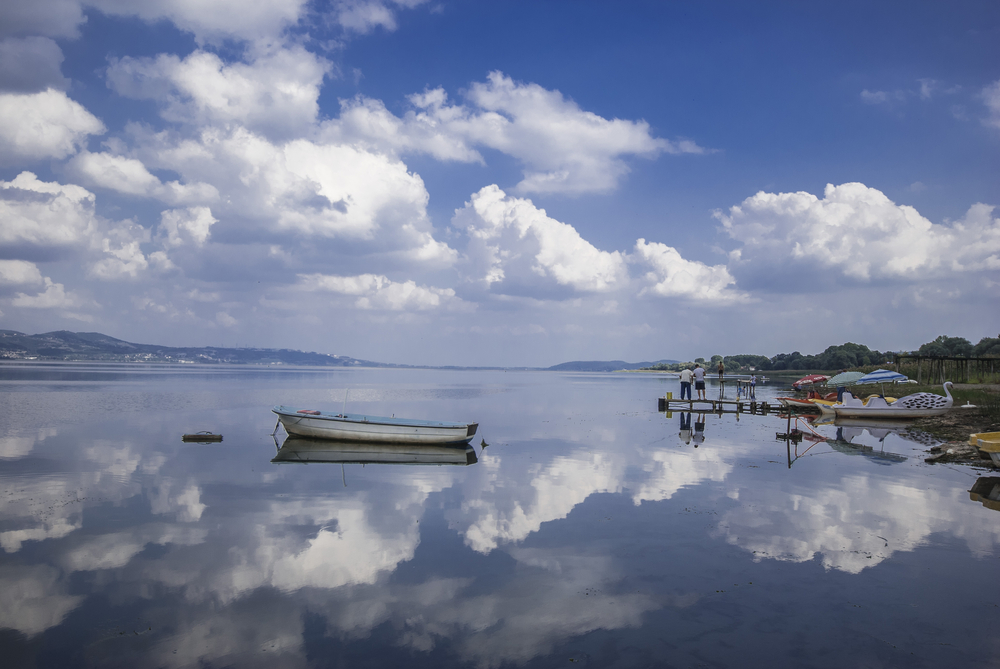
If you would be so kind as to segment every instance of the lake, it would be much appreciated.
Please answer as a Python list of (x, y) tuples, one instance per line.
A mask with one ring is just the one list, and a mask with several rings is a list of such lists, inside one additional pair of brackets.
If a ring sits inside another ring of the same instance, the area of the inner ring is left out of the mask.
[[(994, 666), (1000, 659), (1000, 510), (969, 495), (973, 485), (990, 487), (986, 470), (923, 462), (932, 441), (913, 433), (828, 425), (813, 428), (819, 436), (796, 444), (776, 439), (789, 425), (779, 416), (656, 413), (656, 397), (680, 391), (677, 379), (651, 374), (0, 363), (0, 656), (4, 667), (748, 667), (901, 667)], [(348, 412), (479, 422), (472, 459), (442, 465), (271, 462), (285, 437), (269, 408), (277, 404)], [(222, 433), (222, 443), (182, 443), (183, 433)], [(757, 388), (758, 400), (774, 399), (781, 389), (764, 383)]]

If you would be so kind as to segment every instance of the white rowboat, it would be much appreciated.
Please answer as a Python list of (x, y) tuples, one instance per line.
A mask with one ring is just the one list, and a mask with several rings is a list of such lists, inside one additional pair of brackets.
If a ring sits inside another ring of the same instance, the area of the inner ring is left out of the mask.
[(477, 432), (478, 423), (460, 423), (341, 413), (336, 413), (282, 406), (276, 406), (271, 410), (278, 416), (278, 420), (289, 435), (344, 441), (375, 443), (444, 444), (468, 443)]

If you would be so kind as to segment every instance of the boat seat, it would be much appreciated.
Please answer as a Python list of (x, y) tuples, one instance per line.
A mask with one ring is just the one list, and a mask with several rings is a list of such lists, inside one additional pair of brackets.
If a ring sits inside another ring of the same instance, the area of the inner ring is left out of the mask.
[(853, 394), (848, 391), (844, 391), (841, 404), (846, 407), (863, 407), (864, 405), (861, 399), (854, 397)]

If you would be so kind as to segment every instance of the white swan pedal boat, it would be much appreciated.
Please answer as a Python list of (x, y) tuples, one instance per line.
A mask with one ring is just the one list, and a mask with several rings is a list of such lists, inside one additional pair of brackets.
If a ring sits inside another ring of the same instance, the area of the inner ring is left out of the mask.
[(839, 417), (876, 418), (917, 418), (940, 415), (945, 413), (952, 408), (953, 399), (950, 393), (951, 382), (944, 382), (945, 397), (925, 392), (908, 395), (888, 403), (885, 398), (877, 396), (871, 397), (865, 402), (848, 392), (843, 393), (842, 402), (827, 406), (827, 410), (831, 410)]
[(334, 440), (372, 443), (445, 444), (468, 443), (476, 433), (479, 423), (462, 423), (340, 413), (333, 413), (310, 409), (301, 409), (280, 405), (271, 409), (289, 435)]

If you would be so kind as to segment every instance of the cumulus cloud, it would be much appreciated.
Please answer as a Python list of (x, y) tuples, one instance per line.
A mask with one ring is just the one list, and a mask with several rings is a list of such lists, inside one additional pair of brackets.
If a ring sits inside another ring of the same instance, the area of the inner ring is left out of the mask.
[(397, 26), (395, 14), (395, 8), (411, 8), (423, 4), (427, 0), (335, 0), (331, 12), (337, 23), (350, 30), (364, 34), (378, 28), (390, 31), (395, 30)]
[(155, 100), (161, 104), (161, 117), (172, 122), (198, 126), (214, 123), (225, 124), (235, 122), (270, 136), (290, 137), (303, 135), (315, 121), (319, 110), (318, 98), (323, 79), (330, 70), (330, 63), (299, 46), (268, 49), (252, 57), (251, 62), (224, 63), (216, 54), (199, 50), (182, 59), (172, 54), (162, 54), (154, 58), (124, 58), (112, 61), (107, 73), (108, 85), (119, 94), (130, 98)]
[(108, 15), (133, 16), (151, 22), (167, 19), (182, 30), (193, 33), (200, 42), (216, 42), (226, 38), (234, 38), (252, 41), (278, 37), (289, 27), (297, 22), (305, 10), (308, 0), (270, 0), (266, 2), (246, 2), (242, 0), (201, 0), (195, 3), (184, 0), (145, 0), (139, 3), (128, 0), (82, 0), (85, 4), (95, 7)]
[(158, 240), (166, 247), (178, 247), (188, 244), (196, 246), (203, 246), (209, 238), (212, 225), (218, 222), (212, 215), (211, 210), (207, 207), (191, 207), (184, 209), (165, 210), (161, 214), (161, 220), (157, 235)]
[(95, 195), (79, 186), (40, 181), (32, 172), (23, 172), (10, 182), (0, 181), (0, 220), (4, 221), (0, 229), (0, 246), (32, 246), (43, 247), (72, 245), (87, 239), (96, 227), (94, 211)]
[(524, 166), (524, 178), (514, 189), (519, 192), (566, 193), (611, 191), (629, 170), (625, 158), (631, 156), (652, 158), (662, 153), (704, 153), (705, 149), (690, 140), (671, 141), (653, 136), (647, 122), (605, 118), (584, 110), (557, 91), (518, 82), (500, 72), (491, 72), (486, 82), (473, 83), (466, 95), (471, 105), (451, 105), (443, 88), (409, 96), (413, 108), (400, 119), (387, 111), (382, 102), (359, 97), (343, 102), (341, 118), (326, 125), (325, 131), (330, 135), (347, 140), (365, 142), (379, 148), (403, 152), (423, 152), (443, 160), (483, 162), (476, 146), (494, 149), (517, 158)]
[(427, 212), (428, 194), (420, 177), (411, 173), (400, 159), (351, 146), (315, 142), (303, 139), (277, 144), (243, 127), (230, 129), (208, 128), (192, 138), (181, 138), (169, 132), (152, 134), (135, 128), (136, 153), (151, 167), (176, 171), (187, 184), (210, 184), (225, 196), (212, 206), (212, 213), (225, 224), (239, 224), (241, 236), (255, 235), (287, 244), (290, 231), (304, 237), (350, 240), (356, 245), (352, 253), (375, 253), (391, 257), (392, 262), (447, 267), (456, 261), (457, 253), (445, 243), (435, 239)]
[(43, 283), (43, 278), (38, 268), (34, 263), (21, 260), (0, 260), (0, 286), (11, 285), (38, 284)]
[(50, 278), (44, 277), (45, 288), (43, 292), (33, 295), (18, 293), (12, 300), (12, 306), (34, 309), (74, 309), (84, 305), (85, 300), (72, 291), (67, 291), (62, 283), (54, 283)]
[(716, 301), (728, 301), (746, 296), (729, 287), (736, 282), (724, 265), (710, 266), (683, 258), (677, 250), (663, 244), (639, 239), (632, 255), (617, 251), (602, 251), (583, 238), (573, 226), (553, 219), (529, 200), (509, 196), (494, 184), (474, 194), (464, 208), (457, 211), (452, 224), (468, 233), (469, 241), (466, 251), (466, 266), (471, 279), (494, 291), (534, 294), (544, 293), (547, 287), (560, 287), (582, 293), (596, 293), (625, 290), (631, 285), (628, 268), (630, 264), (641, 270), (644, 285), (637, 294)]
[(456, 296), (455, 290), (448, 288), (442, 289), (418, 285), (413, 281), (395, 282), (382, 275), (366, 274), (355, 276), (313, 275), (300, 275), (300, 287), (305, 290), (334, 292), (339, 294), (358, 297), (354, 305), (361, 309), (377, 309), (393, 311), (421, 311), (441, 309), (464, 310), (471, 306)]
[(838, 186), (827, 185), (822, 199), (806, 192), (784, 193), (758, 193), (727, 212), (715, 212), (727, 234), (742, 245), (734, 254), (736, 266), (746, 263), (767, 263), (779, 258), (790, 258), (833, 271), (852, 280), (866, 282), (876, 279), (914, 279), (942, 273), (1000, 269), (1000, 220), (992, 216), (994, 207), (981, 204), (972, 206), (963, 219), (948, 225), (931, 223), (912, 207), (895, 203), (878, 190), (856, 182)]
[(69, 173), (90, 186), (105, 188), (127, 194), (154, 198), (173, 204), (213, 201), (218, 199), (219, 193), (213, 186), (204, 183), (182, 184), (177, 181), (162, 183), (159, 178), (150, 173), (141, 161), (105, 152), (97, 153), (83, 151), (72, 158), (66, 166)]
[(49, 89), (32, 94), (0, 93), (0, 163), (12, 164), (48, 158), (64, 158), (76, 152), (86, 142), (88, 135), (105, 133), (105, 126), (81, 105), (71, 99), (62, 91)]
[(533, 282), (546, 281), (581, 291), (604, 291), (614, 288), (627, 280), (626, 259), (620, 252), (601, 251), (585, 240), (572, 226), (549, 217), (529, 200), (509, 196), (494, 184), (474, 194), (464, 208), (456, 212), (452, 223), (469, 234), (468, 254), (477, 279), (489, 286), (506, 282)]
[(746, 294), (728, 288), (736, 281), (724, 265), (709, 266), (697, 261), (685, 260), (676, 249), (661, 243), (640, 239), (636, 242), (633, 262), (644, 262), (650, 269), (645, 276), (648, 285), (640, 291), (640, 295), (649, 294), (665, 297), (681, 297), (712, 301), (727, 301), (740, 298), (749, 298)]
[(149, 263), (141, 249), (141, 244), (149, 241), (149, 231), (142, 227), (127, 221), (107, 231), (106, 236), (101, 239), (100, 246), (103, 257), (92, 265), (90, 272), (92, 276), (105, 280), (111, 280), (136, 277), (148, 267)]
[(65, 88), (69, 81), (61, 74), (62, 52), (54, 40), (46, 37), (32, 36), (21, 38), (11, 38), (0, 41), (0, 62), (3, 66), (0, 70), (0, 90), (23, 93), (31, 93), (43, 91), (49, 88)]

